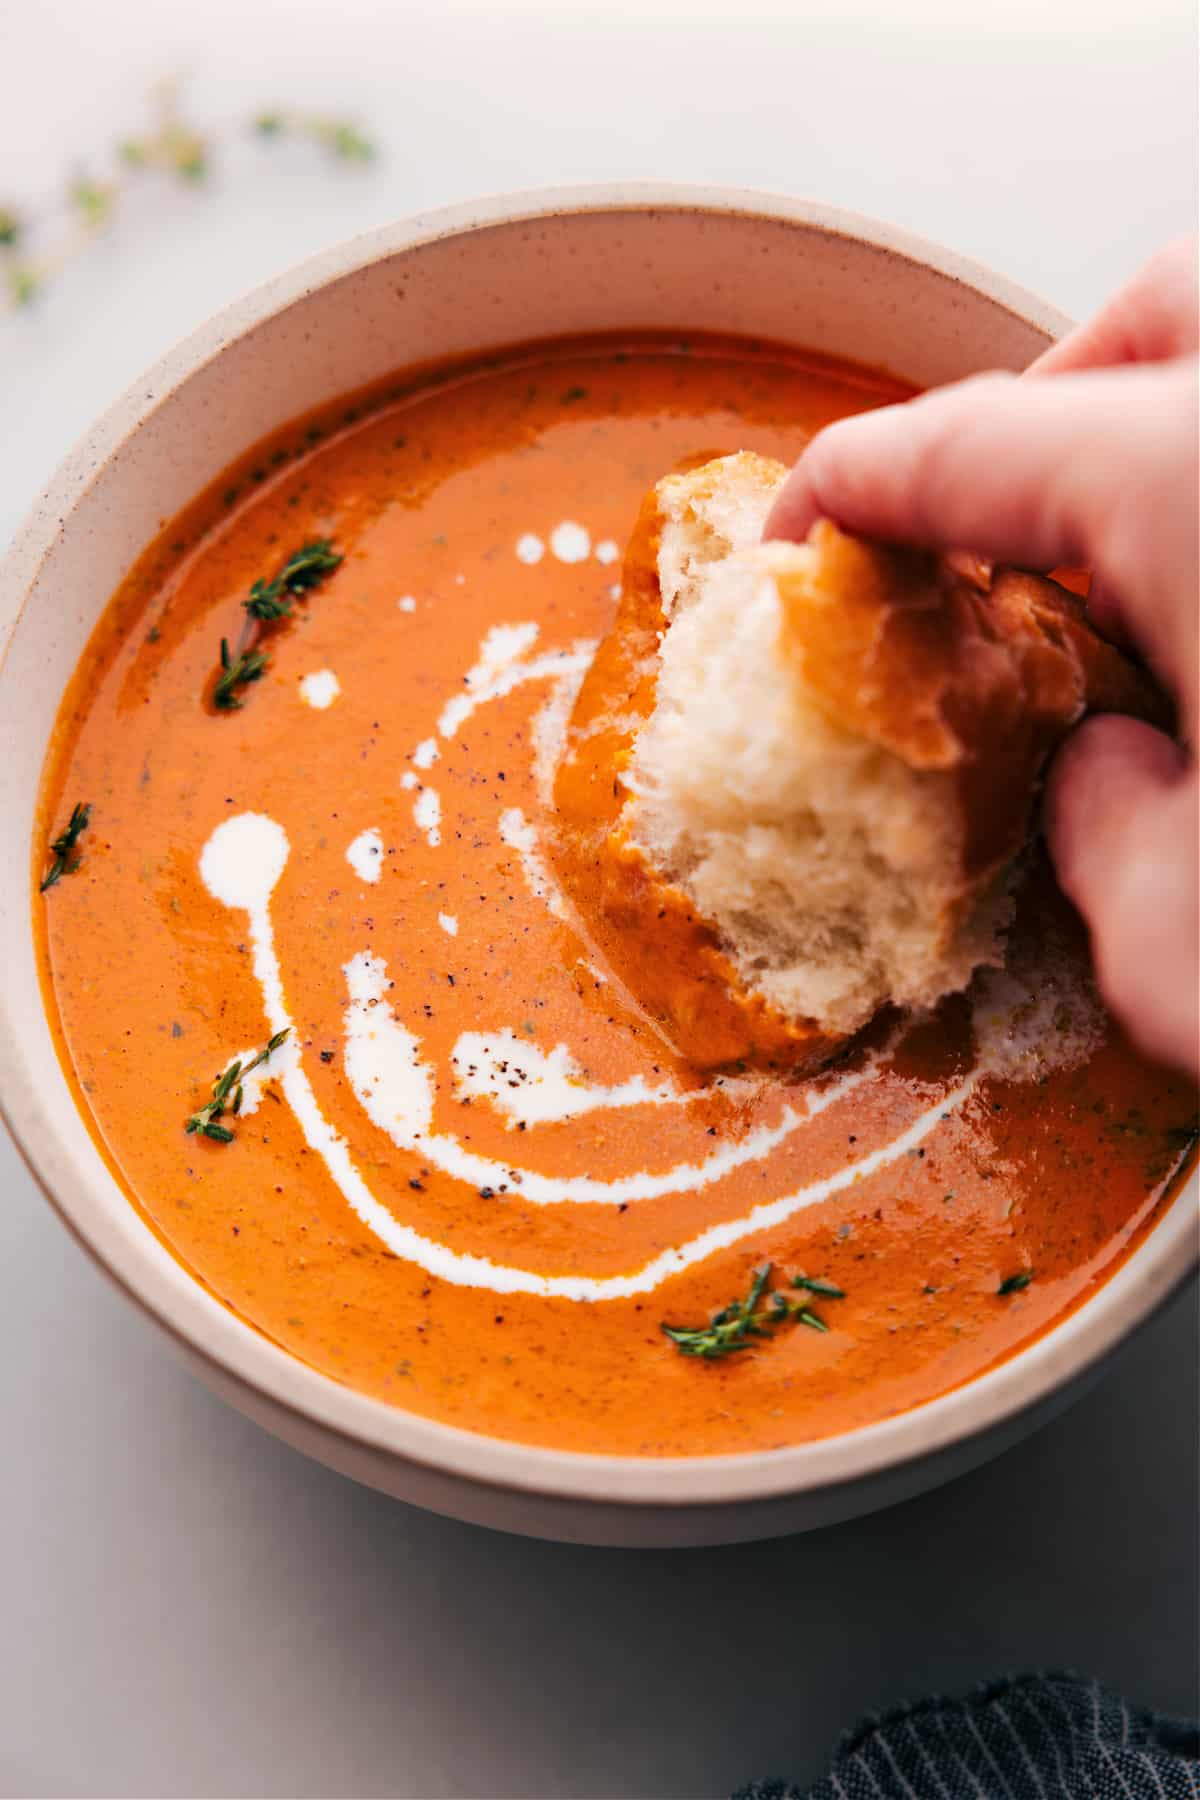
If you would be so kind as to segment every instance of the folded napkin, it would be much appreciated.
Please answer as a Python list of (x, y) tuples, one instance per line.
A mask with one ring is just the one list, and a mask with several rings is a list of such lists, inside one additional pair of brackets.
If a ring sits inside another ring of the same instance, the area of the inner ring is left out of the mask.
[(1013, 1677), (982, 1686), (960, 1701), (934, 1697), (863, 1722), (838, 1746), (830, 1773), (807, 1791), (779, 1779), (755, 1783), (739, 1791), (733, 1800), (1200, 1800), (1200, 1728), (1194, 1723), (1170, 1719), (1133, 1706), (1091, 1682), (1064, 1673)]

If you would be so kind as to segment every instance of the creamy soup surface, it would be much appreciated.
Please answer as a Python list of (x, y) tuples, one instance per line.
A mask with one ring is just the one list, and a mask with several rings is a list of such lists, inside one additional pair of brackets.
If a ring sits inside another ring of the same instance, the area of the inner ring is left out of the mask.
[[(358, 398), (271, 439), (164, 532), (110, 603), (64, 701), (47, 764), (33, 874), (47, 1004), (84, 1111), (132, 1202), (192, 1274), (242, 1318), (312, 1367), (394, 1405), (476, 1431), (548, 1446), (632, 1455), (686, 1455), (772, 1448), (851, 1429), (926, 1401), (995, 1364), (1087, 1298), (1152, 1221), (1189, 1142), (1195, 1098), (1186, 1083), (1142, 1062), (1099, 1008), (1078, 926), (1035, 858), (1024, 881), (1009, 965), (923, 1020), (882, 1019), (834, 1070), (800, 1082), (733, 1071), (701, 1083), (670, 1051), (603, 965), (556, 888), (547, 847), (555, 758), (576, 690), (619, 594), (621, 552), (647, 488), (681, 459), (748, 448), (790, 461), (824, 422), (908, 391), (866, 371), (735, 341), (640, 339), (551, 343)], [(222, 638), (235, 662), (253, 588), (318, 540), (330, 565), (246, 640), (268, 663), (215, 706)], [(756, 1333), (713, 1359), (689, 1354), (662, 1326), (703, 1328), (769, 1264)], [(216, 1136), (184, 1130), (233, 1058), (245, 1063), (282, 1031), (287, 1039), (228, 1095)], [(36, 891), (74, 804), (92, 811), (54, 885)]]

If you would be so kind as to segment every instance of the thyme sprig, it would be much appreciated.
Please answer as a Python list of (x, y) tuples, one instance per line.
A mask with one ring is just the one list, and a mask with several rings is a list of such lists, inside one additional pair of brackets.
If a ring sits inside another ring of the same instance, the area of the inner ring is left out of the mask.
[[(754, 1271), (747, 1294), (714, 1314), (707, 1326), (685, 1327), (663, 1323), (660, 1328), (682, 1354), (709, 1360), (753, 1348), (756, 1339), (770, 1338), (776, 1328), (791, 1321), (823, 1333), (830, 1328), (807, 1300), (796, 1300), (779, 1288), (770, 1292), (768, 1304), (760, 1307), (772, 1275), (772, 1264), (766, 1263)], [(844, 1291), (829, 1282), (801, 1275), (791, 1276), (791, 1286), (828, 1298), (844, 1298)]]
[(202, 130), (181, 109), (178, 81), (166, 80), (153, 89), (154, 118), (146, 131), (120, 139), (100, 173), (80, 167), (58, 192), (27, 207), (0, 204), (0, 304), (15, 310), (31, 304), (75, 254), (111, 223), (122, 202), (140, 182), (156, 174), (190, 187), (204, 183), (212, 172), (219, 143), (250, 131), (258, 141), (286, 137), (308, 140), (337, 162), (363, 165), (375, 156), (375, 144), (351, 123), (335, 117), (276, 109), (262, 109), (249, 121), (242, 120)]
[(290, 1028), (285, 1028), (270, 1038), (265, 1047), (244, 1064), (237, 1058), (213, 1081), (211, 1100), (186, 1119), (184, 1129), (189, 1134), (198, 1134), (220, 1143), (234, 1142), (235, 1133), (219, 1121), (227, 1112), (234, 1118), (240, 1113), (243, 1099), (243, 1082), (249, 1073), (263, 1064), (288, 1039)]
[(39, 891), (44, 892), (56, 884), (63, 875), (75, 872), (81, 864), (81, 856), (71, 857), (82, 833), (88, 826), (91, 814), (91, 805), (76, 803), (73, 808), (66, 828), (58, 837), (52, 840), (49, 846), (53, 861), (41, 882)]
[(278, 575), (270, 581), (256, 580), (252, 585), (249, 599), (242, 603), (252, 618), (267, 621), (293, 616), (291, 597), (304, 594), (321, 582), (326, 574), (337, 568), (343, 559), (340, 553), (334, 552), (330, 539), (318, 538), (304, 545), (290, 556)]
[(275, 110), (261, 112), (254, 120), (254, 128), (259, 135), (269, 138), (289, 135), (309, 138), (341, 161), (363, 163), (373, 160), (376, 154), (375, 144), (352, 124), (346, 121), (326, 116)]
[(291, 554), (277, 575), (269, 580), (258, 579), (252, 584), (249, 598), (242, 603), (247, 614), (236, 646), (232, 650), (226, 637), (220, 641), (220, 668), (213, 690), (213, 703), (219, 711), (237, 710), (243, 704), (237, 690), (260, 679), (269, 665), (269, 659), (259, 645), (262, 627), (293, 617), (292, 597), (306, 594), (320, 584), (344, 560), (328, 538), (316, 538)]

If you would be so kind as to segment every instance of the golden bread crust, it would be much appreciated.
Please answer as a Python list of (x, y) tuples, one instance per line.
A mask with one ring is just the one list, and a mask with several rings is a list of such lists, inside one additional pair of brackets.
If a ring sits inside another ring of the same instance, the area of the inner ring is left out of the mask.
[[(917, 770), (952, 774), (963, 820), (961, 881), (944, 922), (947, 938), (993, 884), (1029, 835), (1041, 769), (1067, 730), (1088, 710), (1120, 710), (1164, 724), (1166, 704), (1152, 681), (1091, 629), (1076, 595), (1040, 576), (866, 543), (821, 522), (803, 546), (766, 545), (753, 553), (775, 579), (783, 617), (782, 647), (812, 700), (840, 730), (873, 744)], [(848, 1040), (811, 1019), (789, 1017), (743, 981), (718, 929), (631, 836), (632, 793), (625, 781), (639, 731), (655, 708), (662, 634), (667, 628), (659, 574), (663, 490), (686, 481), (690, 496), (710, 495), (722, 472), (710, 462), (685, 476), (674, 475), (647, 496), (626, 554), (619, 607), (578, 694), (555, 784), (557, 825), (552, 854), (560, 879), (602, 956), (675, 1049), (698, 1070), (747, 1065), (805, 1072), (824, 1065)]]
[(1170, 719), (1162, 694), (1149, 677), (1090, 627), (1080, 598), (1055, 581), (1030, 572), (976, 564), (970, 576), (955, 559), (858, 540), (822, 520), (791, 568), (781, 560), (774, 572), (785, 620), (785, 644), (809, 693), (838, 726), (896, 755), (915, 770), (954, 770), (965, 824), (963, 883), (976, 887), (1016, 854), (1029, 834), (1037, 778), (1052, 751), (1086, 711), (1119, 711), (1163, 725)]

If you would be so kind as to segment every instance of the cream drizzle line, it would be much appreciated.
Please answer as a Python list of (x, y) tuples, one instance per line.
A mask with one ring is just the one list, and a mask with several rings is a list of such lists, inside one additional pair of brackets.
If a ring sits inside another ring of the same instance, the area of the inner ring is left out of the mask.
[[(458, 1097), (486, 1100), (505, 1117), (507, 1129), (568, 1120), (596, 1110), (620, 1109), (630, 1105), (687, 1106), (698, 1097), (697, 1090), (682, 1089), (670, 1081), (650, 1086), (640, 1074), (611, 1087), (592, 1082), (584, 1075), (566, 1045), (560, 1042), (547, 1053), (529, 1039), (507, 1028), (495, 1033), (463, 1032), (449, 1055)], [(741, 1078), (727, 1081), (718, 1077), (711, 1086), (736, 1101), (755, 1097), (762, 1084)]]
[(464, 693), (453, 697), (443, 708), (438, 721), (438, 733), (445, 739), (453, 738), (461, 726), (480, 706), (504, 697), (526, 681), (551, 680), (586, 670), (594, 651), (594, 642), (583, 639), (570, 649), (547, 653), (523, 662), (515, 661), (484, 682), (472, 683)]
[(759, 1126), (737, 1142), (722, 1145), (701, 1163), (682, 1163), (658, 1174), (645, 1171), (604, 1181), (589, 1176), (551, 1177), (465, 1150), (455, 1137), (430, 1132), (435, 1077), (419, 1055), (419, 1041), (394, 1015), (385, 998), (388, 983), (386, 962), (364, 951), (344, 966), (351, 1000), (343, 1017), (346, 1035), (345, 1065), (353, 1090), (371, 1122), (386, 1133), (399, 1149), (417, 1152), (426, 1163), (467, 1184), (508, 1190), (534, 1205), (586, 1204), (623, 1205), (696, 1191), (769, 1154), (802, 1125), (876, 1075), (872, 1062), (808, 1096), (805, 1111), (785, 1106), (773, 1126)]
[[(474, 1255), (455, 1252), (401, 1223), (373, 1194), (353, 1162), (346, 1143), (325, 1119), (299, 1057), (280, 1074), (281, 1086), (308, 1146), (319, 1156), (354, 1213), (394, 1254), (455, 1285), (587, 1302), (613, 1300), (652, 1292), (662, 1281), (758, 1232), (768, 1230), (896, 1161), (918, 1145), (946, 1115), (964, 1104), (981, 1078), (978, 1070), (920, 1115), (902, 1134), (847, 1168), (755, 1208), (741, 1218), (717, 1223), (682, 1245), (664, 1251), (634, 1271), (611, 1277), (542, 1275)], [(294, 1029), (287, 1007), (275, 946), (270, 901), (290, 852), (284, 828), (265, 814), (245, 813), (224, 821), (210, 837), (200, 857), (200, 873), (211, 894), (228, 907), (247, 911), (253, 970), (261, 988), (266, 1016), (273, 1032)], [(430, 1073), (417, 1065), (426, 1081)]]
[(564, 921), (568, 916), (567, 908), (552, 878), (547, 864), (541, 853), (536, 829), (518, 807), (505, 809), (499, 821), (500, 836), (505, 845), (516, 851), (526, 885), (533, 897), (544, 905), (551, 914)]
[[(535, 621), (493, 626), (481, 642), (477, 659), (464, 678), (465, 692), (455, 695), (443, 705), (436, 731), (448, 742), (479, 707), (503, 697), (525, 683), (544, 680), (553, 682), (555, 693), (546, 711), (551, 717), (560, 712), (564, 729), (570, 701), (590, 663), (595, 647), (594, 640), (577, 640), (570, 649), (549, 652), (529, 660), (522, 660), (537, 641), (539, 628)], [(428, 770), (441, 755), (436, 736), (418, 742), (408, 758), (414, 766), (402, 773), (400, 787), (416, 793), (412, 817), (432, 849), (441, 846), (441, 795), (426, 782), (420, 782), (413, 769)], [(530, 841), (528, 849), (518, 847), (526, 880), (535, 896), (562, 918), (566, 910), (541, 865), (532, 828), (525, 828), (523, 836)], [(543, 745), (536, 760), (539, 785), (545, 786)], [(515, 809), (504, 816), (522, 822), (522, 815)]]

